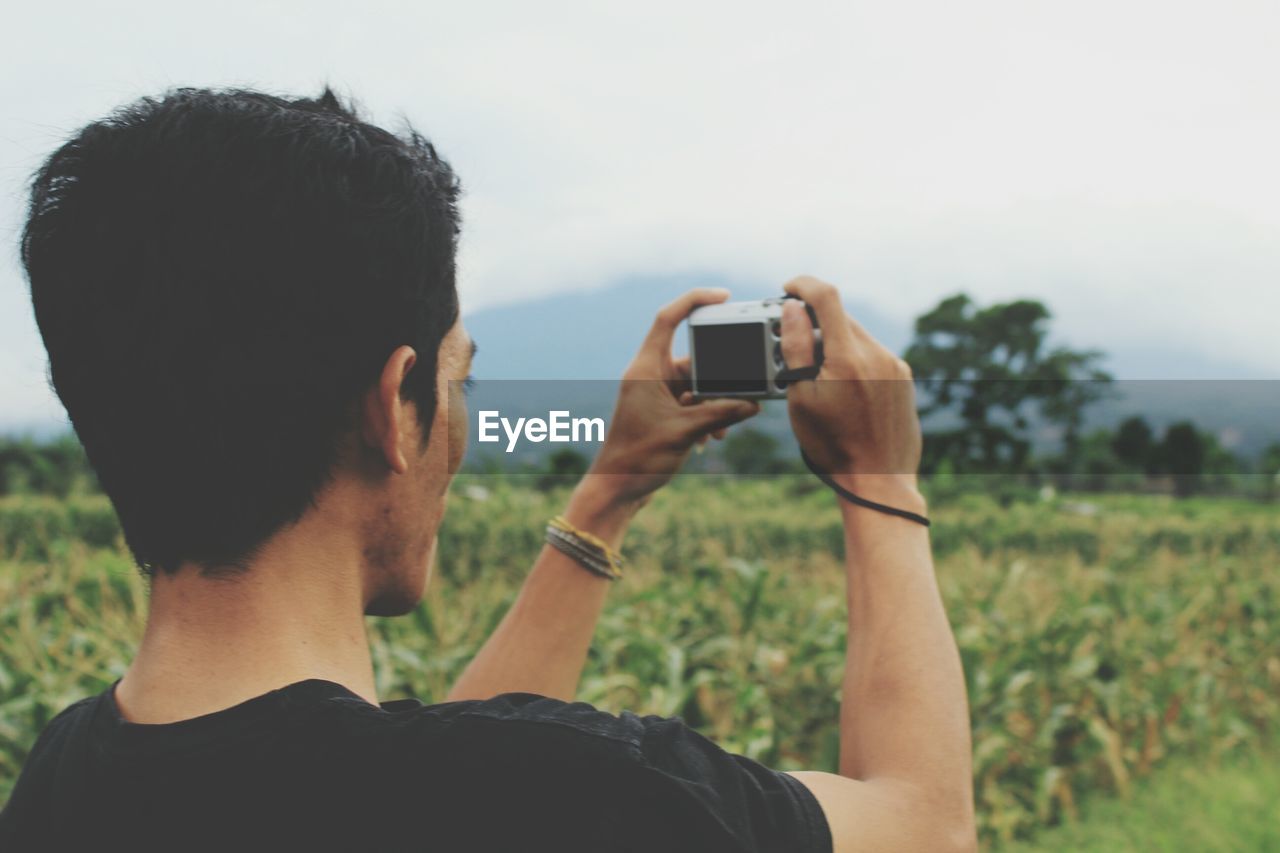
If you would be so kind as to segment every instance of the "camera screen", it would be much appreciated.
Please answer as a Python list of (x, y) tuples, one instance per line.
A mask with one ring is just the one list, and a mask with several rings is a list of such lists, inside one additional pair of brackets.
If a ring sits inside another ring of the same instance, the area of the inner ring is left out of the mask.
[(765, 342), (762, 323), (754, 323), (693, 326), (693, 341), (699, 393), (762, 393), (767, 391), (767, 380), (765, 374)]

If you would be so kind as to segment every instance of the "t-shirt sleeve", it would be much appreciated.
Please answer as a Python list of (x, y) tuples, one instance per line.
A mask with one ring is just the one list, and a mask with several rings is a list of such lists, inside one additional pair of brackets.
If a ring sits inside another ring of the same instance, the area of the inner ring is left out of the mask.
[(685, 724), (679, 717), (642, 716), (641, 771), (650, 776), (650, 786), (686, 824), (730, 839), (724, 849), (780, 853), (832, 853), (832, 840), (827, 820), (816, 798), (808, 788), (789, 774), (772, 769), (752, 759), (729, 752)]

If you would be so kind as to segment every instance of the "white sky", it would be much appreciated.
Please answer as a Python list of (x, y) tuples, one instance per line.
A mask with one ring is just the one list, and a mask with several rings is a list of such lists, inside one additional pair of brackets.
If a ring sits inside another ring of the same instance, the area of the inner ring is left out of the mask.
[(173, 85), (246, 84), (278, 92), (315, 94), (323, 80), (359, 98), (375, 121), (391, 123), (403, 113), (451, 159), (465, 186), (461, 284), (467, 310), (536, 294), (606, 285), (627, 274), (708, 270), (755, 282), (778, 282), (804, 271), (841, 284), (851, 296), (905, 321), (960, 288), (984, 300), (1021, 296), (1043, 297), (1057, 314), (1057, 335), (1077, 345), (1179, 347), (1280, 377), (1280, 2), (957, 0), (832, 3), (419, 3), (92, 3), (9, 6), (0, 35), (0, 314), (0, 425), (61, 415), (44, 382), (44, 359), (14, 248), (27, 175), (65, 135), (128, 99)]

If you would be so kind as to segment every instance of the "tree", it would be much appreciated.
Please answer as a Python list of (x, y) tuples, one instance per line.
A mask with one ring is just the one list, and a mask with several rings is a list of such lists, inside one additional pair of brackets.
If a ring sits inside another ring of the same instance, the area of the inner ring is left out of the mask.
[(1077, 473), (1083, 475), (1085, 487), (1096, 490), (1101, 490), (1114, 485), (1119, 477), (1126, 473), (1126, 467), (1115, 451), (1116, 437), (1107, 429), (1096, 429), (1085, 435), (1079, 443)]
[(1203, 436), (1190, 421), (1181, 421), (1168, 426), (1158, 449), (1160, 470), (1172, 477), (1176, 496), (1186, 498), (1197, 491), (1205, 466), (1207, 446)]
[(1269, 445), (1262, 453), (1259, 460), (1259, 469), (1264, 478), (1264, 498), (1269, 501), (1274, 499), (1280, 490), (1280, 441)]
[(553, 453), (548, 457), (546, 466), (537, 479), (536, 486), (539, 490), (547, 491), (558, 486), (576, 482), (588, 469), (589, 461), (582, 453), (570, 448), (564, 448)]
[(933, 470), (942, 458), (950, 458), (958, 472), (1012, 473), (1026, 470), (1031, 447), (1030, 420), (1034, 415), (1061, 428), (1067, 466), (1078, 467), (1077, 452), (1085, 408), (1105, 394), (1112, 377), (1097, 366), (1103, 355), (1096, 350), (1046, 349), (1047, 325), (1052, 315), (1040, 301), (1020, 300), (979, 308), (965, 294), (956, 294), (916, 320), (914, 338), (905, 355), (923, 392), (922, 416), (949, 412), (958, 426), (928, 432), (923, 468)]
[(1240, 483), (1240, 476), (1242, 472), (1241, 460), (1231, 451), (1220, 443), (1217, 435), (1211, 432), (1201, 433), (1205, 449), (1205, 458), (1202, 481), (1208, 487), (1219, 493), (1239, 491)]
[(1123, 465), (1126, 471), (1147, 474), (1152, 472), (1154, 450), (1155, 446), (1153, 430), (1142, 416), (1132, 416), (1121, 423), (1113, 440), (1112, 447), (1116, 457)]
[(760, 475), (782, 473), (788, 470), (788, 465), (779, 456), (779, 442), (775, 437), (751, 427), (738, 427), (729, 434), (724, 443), (723, 456), (728, 469), (735, 475)]

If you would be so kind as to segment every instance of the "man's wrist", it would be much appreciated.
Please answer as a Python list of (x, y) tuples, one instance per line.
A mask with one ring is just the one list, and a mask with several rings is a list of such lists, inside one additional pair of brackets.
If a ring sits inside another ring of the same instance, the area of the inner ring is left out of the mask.
[(575, 526), (602, 539), (616, 550), (620, 549), (622, 540), (633, 517), (648, 499), (628, 498), (622, 489), (621, 476), (605, 474), (586, 474), (574, 490), (564, 513), (565, 519)]
[[(864, 499), (927, 517), (928, 513), (927, 501), (918, 488), (917, 477), (913, 474), (832, 474), (832, 479), (843, 488)], [(856, 517), (864, 513), (878, 514), (875, 510), (857, 505), (841, 499), (841, 507), (846, 517)]]

